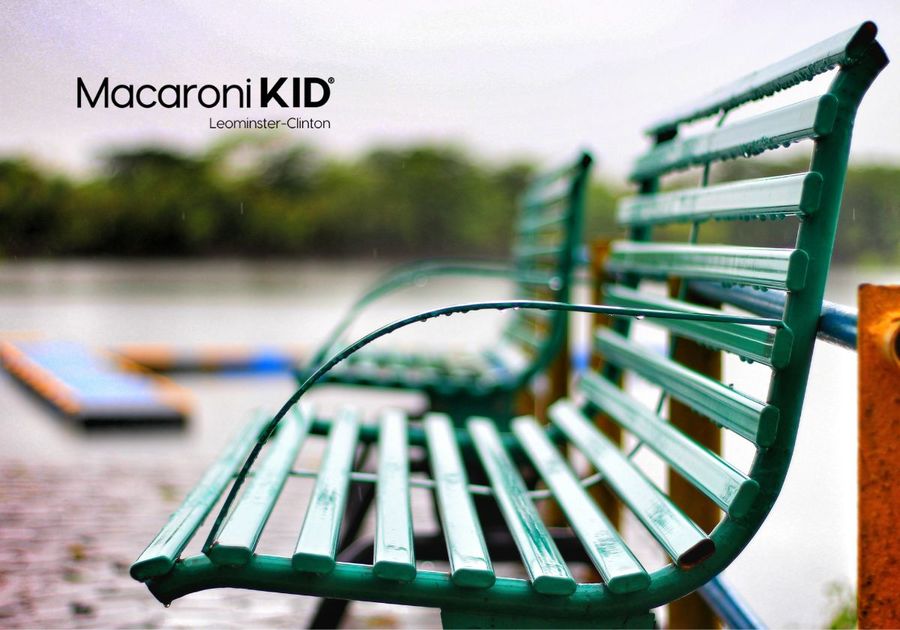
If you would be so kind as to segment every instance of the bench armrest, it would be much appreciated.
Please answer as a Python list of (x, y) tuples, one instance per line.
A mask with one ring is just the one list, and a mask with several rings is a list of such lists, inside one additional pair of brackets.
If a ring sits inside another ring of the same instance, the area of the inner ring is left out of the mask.
[(784, 328), (786, 324), (780, 319), (728, 314), (713, 314), (682, 311), (568, 303), (536, 300), (508, 300), (500, 301), (469, 303), (447, 306), (406, 317), (381, 327), (359, 338), (317, 366), (263, 429), (233, 483), (204, 545), (204, 551), (210, 548), (235, 499), (242, 484), (263, 447), (284, 417), (317, 382), (334, 367), (367, 345), (401, 328), (440, 317), (479, 311), (501, 311), (515, 309), (529, 309), (549, 311), (578, 312), (641, 319), (670, 319), (702, 321), (725, 323), (739, 323)]
[(506, 262), (470, 259), (427, 259), (398, 266), (390, 270), (368, 288), (352, 305), (311, 358), (302, 372), (308, 374), (310, 368), (322, 362), (336, 347), (341, 337), (367, 307), (380, 299), (401, 289), (424, 282), (433, 277), (450, 276), (458, 276), (488, 278), (505, 278), (515, 281), (545, 284), (551, 282), (552, 276), (520, 270)]

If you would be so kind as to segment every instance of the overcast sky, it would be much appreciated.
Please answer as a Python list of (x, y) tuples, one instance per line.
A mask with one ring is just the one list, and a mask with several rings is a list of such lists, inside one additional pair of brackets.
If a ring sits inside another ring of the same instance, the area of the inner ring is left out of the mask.
[[(230, 118), (256, 114), (239, 109), (135, 110), (76, 109), (76, 76), (96, 84), (104, 76), (121, 83), (240, 83), (248, 77), (308, 76), (335, 77), (330, 103), (320, 109), (296, 113), (331, 119), (332, 130), (294, 133), (330, 152), (349, 153), (371, 145), (435, 139), (459, 141), (490, 160), (524, 154), (545, 161), (561, 160), (583, 145), (594, 149), (604, 172), (619, 177), (645, 145), (639, 130), (667, 108), (707, 92), (722, 83), (870, 18), (880, 26), (879, 39), (890, 54), (900, 58), (900, 1), (742, 2), (455, 2), (451, 3), (299, 2), (154, 2), (6, 2), (0, 22), (0, 74), (3, 84), (0, 118), (0, 154), (25, 153), (51, 165), (78, 170), (88, 168), (103, 148), (150, 141), (189, 147), (203, 146), (228, 132), (208, 130), (207, 118)], [(856, 158), (900, 160), (900, 62), (889, 66), (864, 102), (853, 145)]]

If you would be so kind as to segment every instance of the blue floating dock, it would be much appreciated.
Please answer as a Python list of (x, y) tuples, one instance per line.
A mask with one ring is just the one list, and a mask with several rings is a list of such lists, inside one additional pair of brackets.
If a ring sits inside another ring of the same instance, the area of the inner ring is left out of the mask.
[(154, 344), (132, 344), (115, 348), (115, 353), (145, 368), (158, 372), (254, 373), (270, 373), (287, 372), (299, 365), (303, 365), (303, 353), (300, 349), (265, 346), (206, 346), (191, 348)]
[(124, 358), (76, 342), (55, 340), (0, 341), (0, 362), (5, 370), (58, 412), (85, 426), (137, 424), (183, 425), (190, 412), (190, 394), (169, 379), (148, 372), (138, 365)]

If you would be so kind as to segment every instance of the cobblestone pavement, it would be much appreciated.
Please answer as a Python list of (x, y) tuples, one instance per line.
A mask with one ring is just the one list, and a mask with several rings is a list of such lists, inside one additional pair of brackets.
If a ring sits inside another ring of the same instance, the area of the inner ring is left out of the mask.
[[(202, 474), (225, 443), (249, 417), (248, 409), (282, 399), (292, 386), (290, 379), (225, 379), (205, 376), (182, 379), (196, 395), (196, 410), (186, 431), (171, 433), (138, 432), (82, 433), (53, 416), (0, 374), (0, 548), (0, 628), (213, 628), (306, 627), (317, 600), (297, 596), (236, 590), (219, 590), (190, 594), (164, 609), (143, 586), (128, 575), (128, 568)], [(291, 479), (262, 536), (260, 552), (289, 554), (296, 540), (299, 523), (312, 482), (305, 479)], [(367, 628), (439, 628), (438, 611), (365, 603), (353, 603), (343, 626)], [(322, 439), (302, 449), (296, 465), (311, 468), (320, 456)]]
[[(79, 467), (46, 465), (38, 466), (7, 462), (0, 465), (0, 475), (5, 480), (0, 489), (0, 627), (145, 628), (168, 627), (305, 627), (316, 600), (295, 596), (234, 590), (201, 592), (176, 601), (168, 610), (151, 597), (145, 587), (129, 578), (128, 567), (187, 490), (195, 471), (101, 465)], [(354, 604), (345, 625), (352, 627), (438, 627), (438, 612), (373, 604)], [(266, 542), (271, 546), (288, 537), (288, 527), (274, 528)]]

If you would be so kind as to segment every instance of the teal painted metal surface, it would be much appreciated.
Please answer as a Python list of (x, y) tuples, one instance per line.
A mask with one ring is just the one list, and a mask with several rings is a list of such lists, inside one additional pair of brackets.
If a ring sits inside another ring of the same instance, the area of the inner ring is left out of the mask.
[(603, 584), (580, 584), (571, 597), (551, 598), (535, 593), (528, 580), (500, 577), (491, 589), (477, 590), (456, 585), (445, 572), (420, 571), (414, 580), (401, 586), (390, 585), (373, 574), (370, 566), (339, 562), (331, 574), (322, 576), (294, 572), (288, 559), (258, 554), (245, 568), (217, 567), (202, 555), (180, 562), (166, 579), (149, 581), (148, 587), (161, 602), (168, 603), (189, 593), (204, 589), (228, 587), (297, 594), (409, 605), (428, 605), (435, 608), (459, 610), (484, 615), (514, 611), (522, 616), (545, 617), (552, 612), (556, 618), (571, 619), (573, 624), (591, 621), (599, 625), (606, 619), (646, 618), (646, 612), (635, 614), (635, 606), (644, 597), (637, 595), (613, 595)]
[(467, 423), (477, 452), (491, 483), (497, 502), (521, 556), (530, 580), (537, 592), (547, 595), (569, 595), (575, 591), (576, 584), (530, 497), (529, 492), (514, 463), (504, 449), (494, 422), (486, 418), (472, 418)]
[[(776, 367), (784, 367), (790, 358), (793, 337), (789, 329), (781, 327), (771, 331), (739, 323), (706, 322), (702, 320), (672, 320), (660, 321), (661, 325), (680, 336), (689, 338), (707, 346), (733, 353), (745, 359)], [(692, 304), (686, 302), (638, 292), (622, 287), (607, 285), (604, 290), (604, 296), (606, 303), (617, 306), (639, 308), (673, 310), (710, 314), (721, 313), (721, 311)], [(780, 312), (765, 314), (771, 317), (781, 317)]]
[(467, 489), (468, 480), (460, 452), (453, 439), (452, 423), (448, 416), (441, 414), (429, 414), (424, 418), (424, 423), (433, 477), (435, 484), (435, 497), (447, 545), (451, 578), (456, 585), (475, 588), (487, 588), (493, 585), (495, 576), (473, 501)]
[(268, 418), (260, 413), (236, 435), (219, 458), (213, 464), (156, 536), (130, 568), (130, 574), (134, 579), (142, 581), (168, 573), (208, 514), (239, 468), (263, 429), (267, 426)]
[(645, 589), (650, 581), (648, 574), (618, 534), (613, 526), (587, 493), (545, 432), (532, 418), (522, 417), (513, 421), (513, 431), (560, 506), (608, 588), (615, 593), (627, 593)]
[(580, 387), (587, 395), (592, 404), (605, 412), (621, 426), (634, 435), (655, 452), (672, 468), (734, 518), (740, 518), (746, 513), (759, 491), (758, 483), (753, 481), (715, 454), (701, 446), (619, 388), (599, 375), (588, 373), (581, 380)]
[(217, 539), (205, 553), (215, 564), (244, 565), (253, 554), (260, 536), (291, 469), (312, 421), (312, 411), (305, 405), (293, 409), (272, 441), (265, 458), (229, 517), (225, 522)]
[[(690, 593), (723, 571), (750, 541), (768, 514), (782, 486), (795, 440), (836, 227), (854, 117), (861, 97), (888, 60), (879, 45), (871, 42), (841, 69), (828, 91), (836, 104), (831, 131), (816, 136), (811, 171), (822, 176), (819, 206), (800, 223), (796, 250), (810, 260), (802, 285), (784, 281), (790, 290), (781, 316), (772, 318), (731, 315), (688, 308), (662, 309), (587, 305), (535, 300), (514, 300), (447, 307), (408, 317), (370, 333), (324, 360), (271, 420), (266, 424), (232, 485), (207, 541), (214, 541), (260, 451), (287, 412), (335, 366), (375, 340), (401, 328), (436, 317), (478, 310), (533, 309), (550, 311), (599, 313), (619, 318), (613, 329), (626, 336), (629, 318), (638, 317), (671, 326), (673, 321), (694, 322), (741, 337), (731, 326), (757, 327), (776, 337), (785, 330), (793, 336), (789, 355), (774, 368), (766, 402), (780, 413), (776, 434), (767, 448), (760, 448), (746, 476), (759, 486), (759, 492), (737, 519), (727, 515), (707, 536), (695, 526), (635, 467), (634, 463), (590, 425), (585, 415), (591, 410), (566, 401), (553, 406), (552, 415), (557, 427), (593, 462), (609, 485), (677, 561), (651, 573), (647, 587), (619, 593), (605, 584), (579, 584), (570, 596), (549, 597), (536, 592), (529, 581), (499, 577), (490, 588), (462, 588), (456, 575), (420, 570), (408, 583), (388, 582), (376, 576), (372, 566), (337, 563), (326, 576), (296, 571), (290, 559), (254, 555), (244, 567), (217, 566), (201, 555), (176, 562), (168, 573), (148, 579), (150, 590), (164, 603), (187, 593), (213, 587), (235, 587), (435, 607), (444, 610), (447, 619), (509, 621), (511, 610), (523, 618), (571, 620), (573, 626), (648, 619), (646, 611)], [(438, 429), (424, 430), (433, 464), (453, 453), (461, 471), (460, 444), (473, 445), (443, 416), (436, 416)], [(458, 500), (446, 501), (448, 510), (471, 501), (472, 494), (491, 494), (491, 489), (467, 486), (463, 480)], [(641, 289), (642, 275), (625, 270), (617, 279), (627, 290)], [(648, 225), (634, 224), (629, 235), (632, 241), (650, 241), (654, 233)], [(660, 187), (655, 174), (638, 182), (641, 194), (651, 195)], [(518, 440), (503, 431), (497, 437), (512, 454)], [(569, 488), (557, 469), (547, 475)], [(523, 437), (521, 447), (530, 455), (534, 445)], [(459, 484), (458, 477), (444, 475), (443, 483)], [(604, 369), (605, 375), (622, 369), (610, 363)], [(661, 144), (672, 139), (668, 131), (656, 138)], [(416, 430), (410, 425), (409, 440), (418, 439)], [(543, 445), (558, 433), (551, 429)], [(377, 430), (367, 429), (367, 434), (377, 439)]]
[(802, 139), (820, 137), (830, 133), (834, 125), (837, 107), (837, 99), (829, 94), (791, 105), (702, 134), (669, 141), (657, 144), (647, 153), (636, 161), (630, 175), (632, 180), (639, 180), (662, 175), (670, 171), (707, 163), (712, 161), (751, 156), (787, 145)]
[(767, 447), (774, 439), (779, 416), (777, 408), (742, 393), (734, 388), (685, 367), (677, 362), (647, 350), (608, 329), (600, 329), (595, 336), (597, 350), (607, 359), (621, 368), (631, 370), (650, 382), (658, 385), (675, 397), (718, 424), (731, 430), (760, 446)]
[(383, 413), (380, 419), (379, 454), (376, 493), (376, 522), (373, 572), (378, 576), (386, 579), (409, 581), (416, 576), (415, 555), (413, 545), (413, 525), (410, 501), (408, 440), (407, 419), (402, 411), (390, 410)]
[(573, 403), (563, 400), (553, 405), (549, 411), (550, 418), (604, 476), (604, 480), (615, 492), (679, 566), (691, 566), (708, 557), (714, 550), (714, 543), (628, 460), (616, 445), (594, 428)]
[(332, 428), (317, 479), (303, 523), (292, 559), (292, 565), (296, 570), (317, 573), (327, 573), (334, 569), (341, 522), (346, 503), (354, 455), (356, 450), (359, 428), (359, 411), (346, 407), (339, 414)]
[(669, 277), (673, 276), (716, 280), (721, 282), (779, 289), (800, 290), (804, 284), (809, 258), (805, 251), (776, 248), (700, 245), (664, 243), (660, 244), (629, 241), (620, 241), (613, 244), (607, 267), (612, 271), (640, 274), (655, 277)]
[[(725, 519), (712, 534), (717, 553), (689, 573), (681, 575), (664, 571), (653, 574), (653, 585), (660, 586), (674, 598), (701, 586), (728, 566), (752, 538), (774, 504), (785, 478), (797, 434), (797, 428), (808, 376), (809, 366), (836, 229), (848, 158), (853, 122), (859, 105), (866, 91), (888, 61), (883, 49), (874, 39), (876, 27), (868, 22), (861, 30), (866, 37), (856, 38), (858, 51), (840, 68), (827, 92), (838, 100), (832, 132), (816, 140), (809, 172), (818, 172), (823, 178), (820, 203), (816, 211), (800, 224), (796, 249), (806, 252), (811, 262), (803, 290), (790, 293), (782, 318), (794, 338), (789, 360), (774, 371), (766, 403), (779, 408), (780, 418), (776, 438), (768, 448), (758, 452), (748, 475), (760, 484), (760, 492), (749, 512), (741, 520)], [(652, 192), (658, 185), (657, 179), (652, 177), (639, 183), (643, 193)], [(634, 228), (631, 237), (637, 240), (649, 238), (649, 231), (644, 228)], [(660, 130), (657, 142), (665, 142), (672, 135), (669, 130)], [(752, 100), (766, 94), (755, 90), (745, 98)]]
[(674, 129), (678, 125), (733, 109), (741, 104), (760, 99), (814, 78), (838, 65), (853, 64), (869, 52), (878, 31), (874, 23), (867, 21), (803, 50), (779, 62), (769, 65), (717, 90), (701, 100), (680, 109), (650, 126), (647, 131), (647, 135), (658, 136)]
[(620, 224), (629, 225), (641, 224), (652, 225), (679, 222), (700, 222), (710, 220), (730, 220), (777, 219), (797, 215), (805, 216), (815, 211), (818, 206), (821, 194), (822, 177), (817, 173), (800, 173), (800, 174), (772, 177), (650, 195), (626, 197), (618, 205), (617, 219)]
[[(749, 317), (741, 315), (697, 313), (620, 307), (588, 304), (576, 304), (527, 300), (513, 300), (509, 301), (464, 304), (437, 309), (402, 319), (382, 327), (350, 344), (317, 369), (285, 403), (279, 411), (265, 424), (230, 488), (203, 546), (204, 552), (211, 547), (245, 480), (264, 445), (275, 432), (279, 424), (310, 388), (328, 371), (351, 355), (374, 341), (399, 329), (438, 317), (485, 310), (529, 309), (600, 314), (622, 317), (642, 317), (650, 319), (677, 319), (689, 321), (719, 321), (725, 323), (745, 323), (769, 326), (784, 326), (781, 321), (769, 318)], [(450, 437), (456, 435), (456, 431), (450, 431)], [(322, 564), (329, 564), (326, 557)]]

